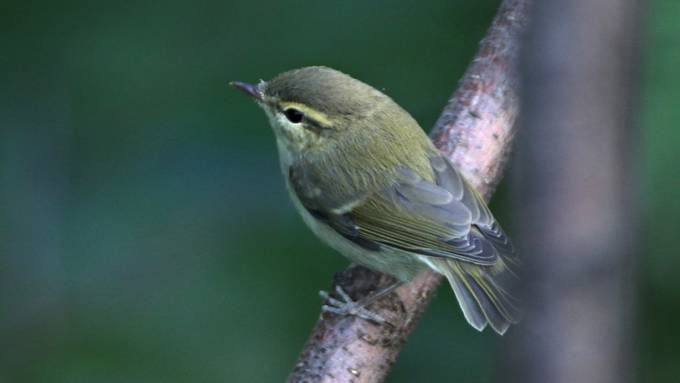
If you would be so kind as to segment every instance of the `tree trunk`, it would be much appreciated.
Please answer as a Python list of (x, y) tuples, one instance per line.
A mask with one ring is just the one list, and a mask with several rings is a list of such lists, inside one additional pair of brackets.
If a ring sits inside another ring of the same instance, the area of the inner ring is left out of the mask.
[(634, 115), (633, 93), (636, 73), (638, 8), (634, 0), (546, 0), (536, 3), (524, 52), (522, 130), (519, 142), (516, 205), (519, 235), (516, 240), (524, 265), (524, 301), (526, 305), (525, 319), (511, 337), (513, 342), (506, 359), (513, 373), (507, 374), (522, 382), (623, 382), (632, 380), (631, 325), (635, 285), (632, 272), (637, 217), (634, 193), (636, 182)]

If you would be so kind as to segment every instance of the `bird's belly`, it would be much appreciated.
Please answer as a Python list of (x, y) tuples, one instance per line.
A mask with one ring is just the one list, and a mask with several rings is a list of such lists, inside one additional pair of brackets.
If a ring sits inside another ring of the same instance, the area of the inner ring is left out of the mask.
[(320, 239), (331, 247), (352, 261), (377, 271), (389, 274), (402, 281), (407, 281), (411, 279), (420, 271), (427, 267), (420, 259), (420, 257), (405, 251), (384, 246), (378, 251), (368, 250), (345, 238), (328, 225), (319, 220), (313, 216), (306, 210), (290, 187), (288, 187), (289, 193), (297, 211), (301, 214), (303, 220), (307, 225)]

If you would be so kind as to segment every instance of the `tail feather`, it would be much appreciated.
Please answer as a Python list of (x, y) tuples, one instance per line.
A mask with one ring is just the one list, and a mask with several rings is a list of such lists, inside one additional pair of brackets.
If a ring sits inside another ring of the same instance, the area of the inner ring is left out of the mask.
[(504, 334), (511, 324), (517, 323), (520, 315), (517, 299), (512, 296), (512, 290), (516, 277), (512, 271), (500, 258), (498, 264), (487, 267), (462, 263), (455, 260), (440, 260), (438, 270), (446, 276), (453, 289), (465, 317), (468, 322), (476, 329), (482, 331), (488, 323), (498, 334)]
[(486, 289), (490, 295), (497, 298), (499, 308), (505, 313), (504, 315), (509, 318), (514, 318), (513, 323), (517, 323), (521, 316), (520, 303), (513, 291), (518, 279), (513, 275), (505, 275), (505, 278), (500, 278), (497, 276), (493, 276), (488, 273), (483, 273), (483, 279), (485, 286), (489, 286)]
[(466, 273), (464, 277), (469, 290), (476, 300), (483, 314), (495, 332), (503, 335), (509, 327), (510, 323), (500, 308), (496, 303), (487, 289), (482, 288), (475, 278)]
[(445, 274), (450, 283), (464, 316), (468, 323), (478, 331), (482, 331), (486, 326), (488, 321), (482, 312), (480, 311), (478, 303), (474, 296), (466, 285), (463, 279), (453, 275), (451, 272)]

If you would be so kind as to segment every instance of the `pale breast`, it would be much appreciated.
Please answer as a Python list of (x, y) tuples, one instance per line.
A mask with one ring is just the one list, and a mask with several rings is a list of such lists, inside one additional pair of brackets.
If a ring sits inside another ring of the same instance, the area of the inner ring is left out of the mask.
[(312, 231), (318, 237), (325, 243), (352, 261), (374, 270), (392, 275), (401, 281), (408, 281), (419, 271), (427, 267), (418, 256), (401, 250), (383, 246), (378, 251), (368, 250), (347, 239), (341, 235), (330, 226), (314, 217), (302, 204), (290, 184), (288, 176), (292, 159), (289, 153), (280, 151), (283, 149), (279, 146), (281, 161), (281, 167), (285, 181), (291, 200), (305, 223)]

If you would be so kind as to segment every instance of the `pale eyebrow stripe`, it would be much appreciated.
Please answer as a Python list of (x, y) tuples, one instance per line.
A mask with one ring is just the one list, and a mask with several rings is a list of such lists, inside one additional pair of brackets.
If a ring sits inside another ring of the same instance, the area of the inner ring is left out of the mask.
[(321, 129), (327, 129), (331, 124), (327, 116), (322, 113), (310, 108), (303, 104), (295, 102), (280, 102), (278, 106), (281, 111), (285, 110), (292, 107), (297, 109), (304, 113), (307, 120), (317, 127)]

